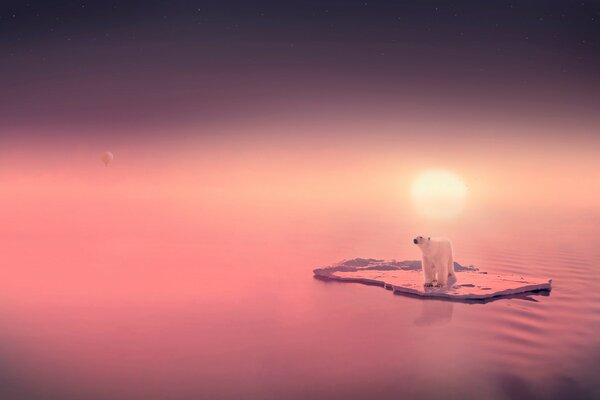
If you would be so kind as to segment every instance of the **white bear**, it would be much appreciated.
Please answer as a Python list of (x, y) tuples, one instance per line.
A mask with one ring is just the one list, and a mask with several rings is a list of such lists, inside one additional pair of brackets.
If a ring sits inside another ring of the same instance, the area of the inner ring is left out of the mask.
[(413, 243), (417, 245), (422, 250), (422, 268), (425, 281), (424, 286), (429, 287), (433, 286), (440, 287), (445, 287), (448, 283), (448, 278), (452, 278), (456, 282), (456, 277), (454, 269), (453, 254), (452, 245), (450, 240), (446, 238), (433, 238), (419, 236), (413, 239)]

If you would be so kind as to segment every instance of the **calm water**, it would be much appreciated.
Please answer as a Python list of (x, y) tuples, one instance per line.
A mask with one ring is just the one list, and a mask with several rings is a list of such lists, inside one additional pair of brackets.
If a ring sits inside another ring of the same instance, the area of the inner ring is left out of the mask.
[(343, 222), (291, 218), (270, 224), (244, 222), (245, 229), (207, 227), (179, 232), (171, 226), (161, 236), (138, 221), (141, 233), (134, 241), (128, 231), (100, 237), (68, 232), (3, 235), (1, 259), (4, 289), (0, 295), (0, 384), (3, 399), (260, 399), (449, 398), (527, 399), (600, 398), (600, 382), (597, 378), (600, 364), (600, 246), (596, 245), (600, 232), (598, 215), (541, 218), (536, 223), (516, 218), (501, 218), (452, 233), (457, 261), (489, 271), (533, 274), (553, 277), (554, 288), (550, 295), (497, 301), (487, 304), (466, 304), (401, 297), (377, 287), (313, 280), (311, 269), (348, 257), (416, 258), (419, 254), (409, 243), (415, 232), (407, 228), (392, 228), (386, 223), (348, 218)]

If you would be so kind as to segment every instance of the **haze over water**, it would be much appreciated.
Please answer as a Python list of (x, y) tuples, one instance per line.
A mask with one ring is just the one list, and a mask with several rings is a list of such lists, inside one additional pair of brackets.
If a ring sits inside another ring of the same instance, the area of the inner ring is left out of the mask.
[[(516, 153), (508, 160), (502, 150), (482, 163), (476, 145), (455, 154), (439, 155), (439, 164), (461, 175), (469, 187), (466, 208), (459, 217), (441, 222), (419, 218), (408, 199), (412, 176), (430, 164), (431, 153), (423, 154), (398, 140), (384, 150), (365, 143), (325, 147), (271, 140), (254, 143), (231, 141), (208, 143), (116, 145), (114, 162), (105, 168), (94, 148), (61, 143), (52, 150), (21, 147), (2, 159), (2, 291), (0, 296), (2, 385), (5, 398), (109, 398), (113, 399), (210, 398), (394, 398), (405, 396), (486, 398), (593, 398), (600, 390), (593, 370), (600, 360), (600, 296), (596, 288), (600, 255), (595, 239), (599, 233), (596, 188), (588, 184), (598, 178), (598, 162), (584, 149), (558, 166), (551, 161), (566, 154)], [(524, 299), (505, 299), (486, 304), (466, 304), (401, 297), (376, 287), (318, 281), (311, 270), (350, 257), (419, 259), (411, 238), (418, 234), (445, 235), (453, 239), (456, 261), (491, 272), (536, 275), (553, 278), (552, 294)]]

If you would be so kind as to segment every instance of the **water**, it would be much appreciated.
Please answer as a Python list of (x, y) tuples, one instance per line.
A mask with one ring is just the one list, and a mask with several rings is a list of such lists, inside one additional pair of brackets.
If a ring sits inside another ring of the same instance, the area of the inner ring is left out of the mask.
[(314, 280), (311, 269), (348, 257), (413, 258), (418, 254), (409, 241), (415, 233), (412, 226), (393, 227), (397, 221), (315, 216), (306, 220), (279, 216), (265, 221), (258, 213), (224, 227), (208, 222), (196, 226), (152, 213), (147, 224), (132, 211), (128, 227), (108, 235), (84, 234), (89, 219), (77, 225), (72, 220), (57, 234), (40, 230), (2, 236), (3, 291), (0, 297), (0, 384), (3, 399), (266, 399), (451, 398), (526, 399), (599, 398), (600, 390), (596, 367), (600, 364), (600, 303), (599, 279), (600, 249), (595, 242), (600, 230), (595, 215), (543, 216), (534, 223), (526, 218), (500, 218), (452, 231), (457, 261), (492, 272), (525, 273), (552, 277), (554, 286), (550, 296), (495, 301), (487, 304), (464, 304), (397, 296), (379, 287)]

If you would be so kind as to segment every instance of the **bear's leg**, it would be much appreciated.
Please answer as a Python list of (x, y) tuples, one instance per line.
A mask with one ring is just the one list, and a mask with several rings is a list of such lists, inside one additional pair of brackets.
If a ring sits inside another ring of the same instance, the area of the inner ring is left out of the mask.
[(448, 276), (453, 278), (456, 279), (456, 277), (454, 269), (454, 263), (452, 259), (451, 258), (448, 262)]
[(437, 284), (436, 286), (440, 287), (444, 287), (447, 285), (448, 281), (448, 274), (447, 263), (441, 261), (440, 265), (436, 265), (437, 275)]
[(433, 274), (432, 265), (429, 261), (428, 259), (424, 258), (422, 260), (422, 268), (424, 276), (424, 285), (425, 287), (429, 287), (433, 286)]

